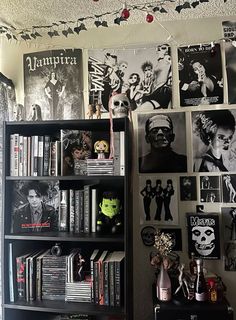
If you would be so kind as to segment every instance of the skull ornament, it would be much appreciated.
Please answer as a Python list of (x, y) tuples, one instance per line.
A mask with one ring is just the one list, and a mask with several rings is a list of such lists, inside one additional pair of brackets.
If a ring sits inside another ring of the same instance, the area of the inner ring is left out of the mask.
[(130, 102), (126, 94), (122, 93), (118, 93), (120, 94), (114, 94), (111, 98), (111, 107), (112, 113), (115, 118), (118, 118), (127, 117), (130, 107)]
[(203, 256), (207, 256), (211, 254), (215, 247), (215, 242), (214, 244), (215, 237), (214, 230), (212, 227), (206, 226), (196, 226), (192, 228), (192, 240), (195, 241), (195, 248), (198, 253)]

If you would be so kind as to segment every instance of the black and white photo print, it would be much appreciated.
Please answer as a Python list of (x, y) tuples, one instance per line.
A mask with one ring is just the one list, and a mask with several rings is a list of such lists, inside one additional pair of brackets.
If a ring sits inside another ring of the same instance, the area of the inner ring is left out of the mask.
[(109, 112), (109, 100), (113, 92), (121, 93), (126, 93), (131, 103), (131, 110), (150, 111), (161, 108), (170, 108), (172, 97), (172, 71), (171, 50), (170, 46), (165, 44), (155, 46), (155, 48), (135, 49), (125, 49), (89, 50), (88, 70), (89, 94), (89, 104), (95, 109), (97, 105), (101, 105), (101, 112)]
[(226, 203), (235, 203), (236, 201), (236, 175), (234, 174), (224, 174), (226, 175), (222, 175), (222, 179), (223, 197), (223, 202)]
[(178, 202), (177, 183), (177, 179), (173, 177), (156, 177), (140, 177), (139, 184), (139, 194), (140, 220), (141, 224), (147, 223), (154, 223), (160, 225), (178, 225)]
[(232, 206), (234, 207), (223, 207), (221, 208), (222, 218), (222, 233), (224, 236), (224, 241), (236, 241), (236, 206)]
[(192, 252), (195, 253), (195, 257), (200, 257), (204, 259), (220, 259), (220, 247), (219, 224), (219, 216), (216, 214), (207, 214), (203, 213), (201, 214), (197, 214), (187, 213), (188, 240), (188, 252), (190, 257)]
[(235, 122), (236, 110), (231, 110), (226, 109), (222, 110), (212, 110), (192, 112), (193, 148), (193, 162), (194, 164), (193, 169), (197, 172), (219, 172), (236, 171), (236, 147)]
[(229, 243), (225, 243), (225, 255), (224, 259), (225, 267), (225, 271), (236, 271), (236, 243), (228, 242)]
[(196, 181), (196, 177), (194, 176), (180, 176), (180, 200), (183, 201), (196, 201), (197, 199), (197, 192)]
[(173, 242), (172, 252), (173, 251), (182, 251), (182, 232), (181, 228), (163, 228), (159, 229), (162, 234), (163, 231), (163, 233), (171, 235)]
[(193, 106), (215, 104), (219, 104), (223, 103), (223, 83), (222, 66), (220, 44), (210, 44), (196, 45), (181, 47), (178, 50), (179, 85), (180, 103), (181, 106)]
[(186, 141), (186, 135), (185, 112), (173, 112), (171, 113), (156, 113), (138, 114), (138, 135), (139, 169), (139, 173), (154, 173), (187, 172)]
[(212, 203), (219, 202), (223, 201), (221, 199), (222, 192), (221, 191), (221, 181), (220, 176), (210, 176), (206, 175), (204, 176), (200, 176), (200, 201), (203, 202), (207, 202)]

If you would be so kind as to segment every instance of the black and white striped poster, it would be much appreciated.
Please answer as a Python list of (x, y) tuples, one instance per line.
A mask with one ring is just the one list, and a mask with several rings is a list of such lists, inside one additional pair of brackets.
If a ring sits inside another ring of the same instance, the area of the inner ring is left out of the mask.
[(24, 54), (23, 58), (24, 66), (24, 84), (26, 120), (30, 120), (34, 121), (38, 120), (77, 119), (83, 118), (84, 113), (83, 106), (82, 83), (82, 53), (80, 49), (68, 49), (66, 50), (54, 50)]
[(222, 65), (220, 45), (211, 43), (213, 44), (207, 44), (179, 47), (178, 52), (179, 85), (180, 103), (181, 107), (215, 104), (223, 104), (223, 84)]

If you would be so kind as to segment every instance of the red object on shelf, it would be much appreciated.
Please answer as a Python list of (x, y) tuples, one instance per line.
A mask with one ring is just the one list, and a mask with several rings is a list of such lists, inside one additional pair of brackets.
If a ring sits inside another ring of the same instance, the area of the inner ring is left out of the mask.
[(129, 10), (126, 8), (124, 8), (121, 13), (122, 18), (127, 19), (129, 18), (130, 14)]
[(153, 22), (154, 18), (155, 17), (151, 14), (147, 14), (146, 17), (146, 21), (149, 23)]

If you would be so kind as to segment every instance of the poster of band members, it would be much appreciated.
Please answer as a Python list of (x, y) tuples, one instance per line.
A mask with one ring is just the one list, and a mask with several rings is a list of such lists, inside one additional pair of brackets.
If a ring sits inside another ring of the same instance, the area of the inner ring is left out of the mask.
[(228, 99), (228, 103), (231, 104), (235, 104), (236, 102), (236, 49), (236, 44), (235, 40), (236, 36), (236, 21), (224, 21), (222, 22), (223, 30), (223, 35), (227, 40), (227, 38), (233, 40), (231, 41), (226, 41), (224, 45), (225, 50), (226, 70), (227, 77)]
[(14, 193), (13, 191), (14, 198), (12, 204), (12, 229), (11, 227), (13, 233), (38, 232), (43, 232), (58, 231), (58, 219), (59, 197), (59, 181), (23, 181), (15, 181), (13, 187)]
[(183, 201), (196, 201), (197, 199), (197, 192), (196, 181), (196, 177), (194, 176), (180, 176), (180, 200)]
[(95, 109), (97, 105), (101, 105), (101, 112), (108, 112), (109, 99), (113, 92), (121, 93), (126, 93), (131, 103), (132, 110), (152, 110), (162, 108), (167, 108), (171, 106), (172, 90), (172, 72), (171, 51), (170, 46), (165, 44), (158, 45), (154, 48), (134, 49), (89, 50), (88, 66), (89, 98), (89, 102)]
[(233, 207), (223, 207), (221, 208), (222, 218), (222, 233), (224, 236), (224, 241), (235, 241), (236, 239), (236, 206), (231, 206)]
[(188, 247), (189, 257), (193, 251), (196, 257), (200, 257), (204, 259), (220, 259), (220, 248), (219, 225), (219, 216), (216, 214), (195, 214), (187, 213), (188, 240)]
[(235, 122), (236, 110), (231, 110), (223, 109), (221, 110), (211, 110), (195, 112), (192, 112), (193, 143), (193, 169), (197, 172), (219, 172), (236, 171), (236, 147)]
[(223, 103), (223, 86), (222, 65), (220, 45), (218, 44), (204, 44), (202, 45), (196, 45), (181, 47), (178, 50), (179, 85), (180, 103), (181, 106), (193, 106), (215, 104), (219, 104)]
[(224, 174), (223, 176), (222, 174), (222, 179), (223, 197), (223, 202), (226, 203), (235, 203), (236, 201), (236, 175), (234, 174)]
[(185, 112), (173, 112), (171, 113), (156, 113), (138, 114), (138, 139), (139, 161), (139, 171), (140, 173), (187, 172), (186, 141), (186, 135)]
[(141, 224), (150, 223), (161, 225), (177, 225), (179, 217), (178, 216), (178, 193), (177, 180), (173, 177), (166, 177), (160, 176), (150, 177), (144, 176), (146, 177), (140, 177), (139, 186), (139, 197), (140, 219)]
[(200, 176), (200, 201), (203, 202), (207, 202), (212, 203), (219, 202), (223, 201), (221, 199), (222, 192), (221, 191), (221, 181), (220, 176), (211, 176), (205, 175), (207, 176)]
[(24, 54), (23, 58), (24, 66), (24, 84), (26, 120), (40, 120), (73, 119), (82, 119), (84, 112), (83, 107), (82, 84), (82, 53), (80, 49), (66, 49), (64, 50), (54, 50)]

